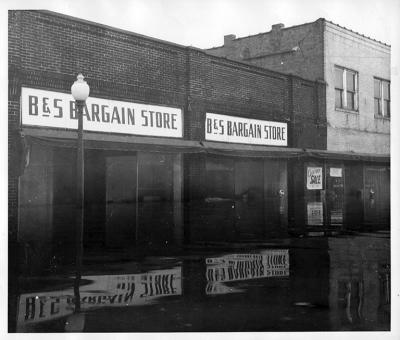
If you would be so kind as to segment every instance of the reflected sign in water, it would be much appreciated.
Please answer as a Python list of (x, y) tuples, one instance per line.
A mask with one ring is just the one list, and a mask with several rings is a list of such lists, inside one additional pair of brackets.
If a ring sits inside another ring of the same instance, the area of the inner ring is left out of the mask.
[[(80, 288), (81, 309), (83, 311), (95, 308), (108, 307), (116, 307), (151, 304), (155, 299), (165, 296), (182, 295), (182, 282), (181, 267), (174, 267), (176, 268), (165, 270), (161, 270), (138, 274), (116, 275), (82, 276), (82, 280), (91, 280), (93, 282)], [(19, 304), (17, 324), (17, 331), (22, 331), (31, 324), (60, 318), (74, 313), (75, 306), (73, 289), (71, 288), (64, 290), (24, 294), (19, 297)]]
[(289, 250), (284, 250), (266, 250), (258, 254), (231, 254), (219, 257), (206, 259), (206, 280), (207, 278), (206, 294), (224, 294), (237, 292), (241, 292), (242, 290), (224, 285), (223, 282), (231, 282), (261, 278), (276, 277), (289, 277)]

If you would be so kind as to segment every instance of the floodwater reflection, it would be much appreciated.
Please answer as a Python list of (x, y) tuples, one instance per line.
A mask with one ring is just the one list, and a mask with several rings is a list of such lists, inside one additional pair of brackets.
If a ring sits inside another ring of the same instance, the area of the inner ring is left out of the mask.
[(274, 277), (285, 277), (289, 276), (289, 249), (283, 250), (264, 250), (257, 254), (230, 254), (213, 258), (206, 258), (206, 280), (207, 278), (206, 294), (225, 294), (239, 292), (243, 292), (243, 290), (225, 285), (224, 282), (242, 281), (261, 278)]
[(121, 332), (202, 331), (273, 331), (390, 330), (390, 235), (374, 233), (351, 236), (291, 239), (282, 247), (261, 247), (232, 252), (219, 250), (186, 250), (183, 254), (167, 257), (147, 257), (129, 262), (96, 265), (83, 269), (80, 290), (80, 312), (76, 313), (73, 285), (30, 292), (28, 287), (19, 295), (16, 316), (18, 332)]
[(71, 328), (71, 323), (81, 323), (83, 318), (81, 312), (96, 308), (113, 307), (124, 307), (136, 305), (142, 305), (154, 303), (155, 299), (165, 296), (174, 295), (181, 295), (182, 291), (181, 280), (181, 268), (177, 267), (169, 270), (162, 270), (146, 273), (134, 274), (83, 276), (82, 280), (92, 281), (89, 283), (80, 287), (80, 313), (73, 314), (75, 312), (76, 300), (75, 301), (76, 294), (70, 289), (55, 291), (24, 294), (19, 297), (19, 311), (17, 324), (20, 331), (26, 331), (30, 325), (64, 317), (72, 314), (75, 316), (70, 316), (66, 324), (66, 329)]

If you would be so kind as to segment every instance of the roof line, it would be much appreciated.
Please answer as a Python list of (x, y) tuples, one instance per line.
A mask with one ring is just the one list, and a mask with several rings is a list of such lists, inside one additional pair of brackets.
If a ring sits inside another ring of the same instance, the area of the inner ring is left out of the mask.
[(314, 82), (313, 81), (290, 74), (264, 68), (244, 62), (236, 60), (229, 59), (225, 57), (215, 56), (207, 52), (207, 49), (203, 49), (191, 46), (187, 46), (178, 44), (164, 40), (159, 39), (140, 34), (130, 31), (95, 22), (89, 20), (83, 19), (60, 13), (48, 10), (25, 10), (28, 12), (39, 12), (50, 15), (64, 18), (68, 20), (79, 22), (90, 25), (104, 28), (116, 31), (141, 38), (160, 43), (165, 45), (169, 45), (174, 46), (181, 49), (192, 50), (206, 55), (209, 57), (223, 61), (229, 63), (234, 64), (238, 67), (247, 68), (250, 72), (251, 70), (261, 72), (272, 77), (295, 77), (301, 79), (304, 81)]
[(201, 50), (202, 49), (190, 46), (186, 46), (165, 40), (152, 37), (127, 30), (104, 24), (85, 19), (80, 18), (65, 14), (48, 10), (26, 10), (30, 12), (35, 12), (35, 11), (50, 15), (59, 17), (90, 25), (104, 28), (130, 35), (161, 43), (163, 44), (170, 45), (180, 48), (184, 49), (188, 47)]
[[(266, 32), (262, 32), (255, 34), (249, 35), (244, 37), (240, 37), (233, 39), (231, 39), (235, 41), (244, 39), (252, 37), (260, 36), (262, 35), (269, 34), (272, 32), (272, 28), (271, 30)], [(319, 20), (326, 20), (322, 18), (320, 18), (315, 21), (292, 26), (286, 27), (281, 28), (280, 30), (285, 30), (299, 27), (308, 25), (313, 24)], [(220, 48), (224, 46), (225, 45), (222, 45), (220, 46), (213, 47), (206, 49), (209, 50)]]
[(324, 19), (327, 22), (334, 25), (339, 27), (356, 34), (364, 38), (371, 40), (389, 47), (391, 47), (391, 45), (381, 41), (377, 40), (373, 38), (360, 33), (356, 31), (354, 31), (344, 26), (342, 26), (331, 21)]
[[(328, 20), (324, 18), (320, 18), (316, 20), (315, 21), (287, 27), (281, 28), (281, 30), (284, 30), (291, 29), (307, 25), (313, 24), (319, 21), (325, 21), (344, 29), (354, 33), (358, 35), (386, 46), (391, 47), (392, 46), (383, 42), (357, 32)], [(253, 37), (269, 34), (272, 32), (272, 28), (270, 31), (258, 33), (258, 34), (249, 35), (244, 37), (239, 37), (232, 40), (236, 41), (248, 38)], [(207, 49), (208, 50), (218, 49), (223, 47), (225, 45), (221, 45), (221, 46), (212, 47)]]

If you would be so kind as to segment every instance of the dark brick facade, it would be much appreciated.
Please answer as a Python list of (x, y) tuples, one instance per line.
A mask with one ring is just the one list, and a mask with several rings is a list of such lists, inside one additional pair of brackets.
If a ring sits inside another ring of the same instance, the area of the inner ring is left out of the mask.
[[(70, 93), (70, 87), (79, 72), (83, 73), (90, 86), (92, 96), (111, 99), (183, 108), (184, 124), (184, 139), (199, 141), (204, 140), (204, 121), (206, 112), (260, 119), (287, 122), (289, 133), (289, 147), (326, 149), (325, 83), (315, 82), (214, 56), (195, 48), (182, 46), (66, 16), (46, 11), (9, 11), (9, 165), (20, 157), (15, 146), (19, 135), (19, 99), (22, 86)], [(185, 187), (186, 199), (190, 198), (189, 192), (200, 192), (203, 186), (203, 155), (186, 156), (185, 167)], [(9, 179), (9, 227), (13, 234), (17, 229), (18, 175), (10, 168)]]

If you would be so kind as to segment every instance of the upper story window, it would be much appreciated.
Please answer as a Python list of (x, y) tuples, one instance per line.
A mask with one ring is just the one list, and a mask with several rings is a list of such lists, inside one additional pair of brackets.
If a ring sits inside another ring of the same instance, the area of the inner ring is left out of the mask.
[(374, 110), (375, 116), (390, 118), (390, 82), (382, 79), (374, 78)]
[(358, 73), (354, 71), (341, 67), (335, 66), (335, 107), (338, 108), (356, 111), (358, 108)]

